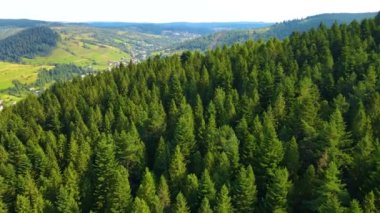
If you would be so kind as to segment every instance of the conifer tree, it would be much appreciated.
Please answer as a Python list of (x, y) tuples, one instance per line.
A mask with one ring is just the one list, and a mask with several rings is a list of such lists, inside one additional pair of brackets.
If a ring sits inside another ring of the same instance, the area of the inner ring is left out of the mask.
[(322, 185), (317, 189), (318, 196), (316, 202), (316, 206), (317, 206), (329, 209), (330, 208), (334, 209), (335, 208), (340, 211), (342, 211), (341, 208), (342, 202), (347, 204), (349, 198), (346, 190), (344, 184), (341, 183), (340, 177), (340, 172), (334, 162), (331, 162), (328, 167), (324, 173), (324, 177), (322, 181)]
[(232, 212), (232, 206), (231, 199), (229, 195), (229, 191), (226, 185), (223, 185), (220, 191), (217, 199), (216, 212), (221, 213), (227, 213)]
[(145, 145), (141, 140), (138, 132), (133, 122), (130, 126), (128, 132), (122, 131), (118, 137), (116, 137), (116, 157), (119, 163), (125, 167), (133, 176), (138, 176), (143, 170), (145, 166), (146, 161), (145, 154)]
[(79, 207), (76, 201), (73, 197), (65, 187), (61, 187), (59, 190), (57, 197), (57, 209), (59, 212), (66, 213), (75, 212), (79, 213), (80, 212)]
[(173, 207), (173, 212), (178, 213), (189, 213), (190, 211), (188, 207), (187, 208), (187, 203), (185, 198), (181, 192), (180, 191), (176, 197), (176, 201)]
[(337, 196), (329, 193), (329, 194), (324, 195), (326, 196), (326, 198), (325, 202), (321, 203), (321, 204), (318, 208), (318, 212), (332, 212), (341, 213), (345, 212), (345, 210), (341, 205), (340, 201), (339, 201)]
[(377, 212), (377, 210), (375, 204), (375, 196), (373, 191), (371, 191), (371, 192), (367, 194), (364, 198), (363, 204), (363, 208), (365, 213), (372, 213)]
[(362, 211), (360, 204), (357, 200), (353, 199), (350, 204), (349, 211), (351, 213), (363, 213), (363, 209)]
[(246, 120), (244, 116), (239, 122), (236, 128), (236, 134), (241, 144), (240, 145), (240, 154), (241, 160), (244, 164), (249, 165), (247, 164), (252, 164), (254, 160), (257, 143), (255, 140), (254, 136), (249, 132), (247, 120)]
[(257, 192), (255, 182), (255, 177), (251, 166), (246, 167), (248, 168), (241, 167), (237, 175), (236, 181), (234, 185), (233, 197), (233, 201), (234, 209), (239, 212), (251, 212), (255, 210), (257, 198)]
[(299, 152), (298, 145), (295, 138), (293, 137), (289, 143), (287, 147), (285, 155), (285, 159), (286, 167), (289, 172), (289, 176), (293, 177), (297, 177), (297, 173), (300, 166), (299, 157)]
[(283, 160), (284, 154), (282, 143), (278, 138), (275, 129), (273, 122), (273, 118), (270, 113), (264, 113), (263, 129), (264, 133), (263, 137), (263, 141), (260, 142), (256, 153), (256, 163), (255, 168), (257, 168), (257, 177), (259, 196), (263, 196), (265, 191), (265, 187), (268, 182), (274, 175), (274, 173), (279, 165), (279, 163)]
[(194, 124), (194, 120), (191, 107), (187, 104), (184, 101), (181, 103), (181, 107), (180, 114), (178, 118), (174, 132), (174, 136), (173, 140), (174, 146), (179, 146), (185, 158), (188, 158), (190, 154), (194, 151), (195, 145)]
[(209, 199), (208, 201), (207, 197), (204, 197), (202, 200), (201, 205), (199, 209), (199, 213), (211, 213), (213, 212), (210, 206)]
[(148, 205), (147, 204), (144, 200), (139, 198), (140, 197), (136, 197), (134, 201), (132, 207), (132, 211), (130, 212), (143, 213), (149, 213), (151, 212)]
[(123, 167), (118, 165), (117, 169), (114, 174), (112, 180), (114, 182), (110, 196), (110, 207), (109, 207), (111, 212), (124, 212), (130, 209), (131, 208), (132, 200), (131, 190), (129, 180), (129, 176), (128, 171)]
[(201, 201), (204, 199), (202, 198), (207, 198), (207, 202), (213, 203), (214, 202), (216, 193), (215, 186), (213, 182), (207, 169), (206, 169), (203, 174), (200, 182), (199, 189), (199, 200)]
[(112, 180), (114, 172), (115, 174), (116, 164), (114, 150), (114, 148), (110, 142), (110, 136), (102, 135), (96, 146), (96, 153), (94, 163), (94, 175), (95, 179), (94, 181), (95, 185), (94, 198), (95, 198), (94, 207), (97, 211), (105, 211), (108, 206), (110, 201), (108, 199), (109, 195), (111, 192), (111, 187), (113, 183)]
[(159, 198), (160, 203), (161, 203), (164, 210), (168, 209), (170, 206), (171, 202), (170, 198), (171, 199), (169, 188), (169, 187), (167, 184), (167, 182), (165, 176), (161, 175), (158, 186), (157, 190), (157, 194)]
[(290, 184), (288, 180), (288, 172), (286, 168), (280, 169), (282, 168), (280, 168), (275, 171), (274, 176), (272, 176), (272, 179), (268, 186), (268, 188), (266, 191), (265, 202), (268, 212), (286, 212), (287, 210), (288, 205), (287, 198), (290, 186)]
[(25, 196), (21, 195), (17, 195), (16, 203), (16, 207), (15, 208), (16, 212), (25, 213), (33, 212), (35, 210), (32, 207), (32, 206), (29, 199)]
[(167, 171), (167, 170), (169, 166), (169, 150), (168, 145), (162, 137), (161, 137), (159, 141), (158, 145), (156, 149), (154, 164), (154, 170), (155, 174), (161, 174)]
[(170, 163), (169, 170), (169, 174), (171, 185), (172, 186), (171, 191), (172, 193), (179, 192), (181, 185), (183, 181), (186, 176), (187, 171), (186, 167), (186, 163), (183, 155), (179, 146), (177, 146), (174, 151), (171, 162)]
[(151, 210), (154, 209), (154, 201), (156, 193), (156, 188), (154, 179), (152, 173), (148, 170), (150, 169), (146, 168), (139, 187), (137, 193), (137, 197), (144, 200), (147, 203)]
[(199, 182), (197, 176), (194, 174), (188, 174), (186, 177), (184, 184), (182, 187), (182, 189), (183, 193), (187, 200), (191, 211), (196, 211), (198, 207), (199, 201), (198, 200), (199, 194)]

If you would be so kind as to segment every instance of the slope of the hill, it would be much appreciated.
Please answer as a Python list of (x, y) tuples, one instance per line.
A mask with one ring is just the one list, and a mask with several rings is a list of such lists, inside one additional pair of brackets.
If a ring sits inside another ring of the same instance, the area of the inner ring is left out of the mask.
[(376, 13), (337, 13), (335, 14), (323, 14), (312, 16), (302, 19), (293, 20), (275, 24), (259, 29), (238, 30), (224, 31), (214, 33), (214, 34), (205, 36), (188, 41), (169, 48), (171, 51), (176, 50), (203, 50), (212, 49), (217, 46), (230, 45), (237, 42), (243, 42), (252, 39), (256, 40), (261, 39), (268, 39), (274, 37), (280, 39), (286, 38), (293, 32), (303, 32), (318, 27), (322, 23), (328, 27), (329, 27), (335, 22), (339, 24), (348, 24), (354, 20), (361, 21), (361, 20), (375, 17)]
[(24, 28), (43, 27), (41, 26), (49, 27), (62, 25), (62, 23), (54, 22), (41, 21), (37, 20), (19, 19), (0, 19), (0, 27), (9, 27)]
[(347, 25), (333, 25), (331, 29), (323, 27), (304, 33), (295, 33), (283, 42), (275, 39), (234, 45), (230, 48), (217, 49), (206, 53), (189, 52), (164, 58), (155, 57), (141, 63), (116, 68), (112, 71), (55, 85), (39, 97), (31, 96), (0, 114), (0, 211), (6, 212), (212, 212), (282, 212), (375, 212), (380, 210), (378, 199), (380, 192), (380, 130), (380, 13), (377, 18)]
[(66, 26), (64, 27), (60, 27), (52, 28), (60, 35), (60, 39), (55, 49), (49, 54), (45, 56), (40, 56), (28, 59), (24, 57), (23, 62), (30, 64), (48, 64), (52, 65), (57, 64), (68, 64), (72, 63), (84, 67), (91, 67), (95, 69), (102, 70), (108, 68), (109, 64), (123, 60), (129, 60), (131, 55), (114, 46), (105, 43), (96, 38), (98, 32), (97, 29), (82, 27), (74, 27)]
[(50, 53), (55, 47), (59, 38), (58, 34), (54, 32), (54, 31), (47, 27), (36, 27), (27, 29), (1, 40), (0, 41), (0, 60), (4, 60), (14, 62), (19, 62), (22, 57), (31, 58), (40, 55), (46, 55)]

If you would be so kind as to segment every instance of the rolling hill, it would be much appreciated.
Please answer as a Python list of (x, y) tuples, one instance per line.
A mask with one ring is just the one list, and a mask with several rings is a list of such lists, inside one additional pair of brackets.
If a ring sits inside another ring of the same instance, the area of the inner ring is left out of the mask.
[(0, 40), (0, 60), (7, 61), (16, 62), (20, 62), (21, 58), (32, 58), (41, 55), (47, 55), (56, 47), (57, 43), (59, 37), (57, 33), (47, 27), (33, 27), (21, 31), (4, 39)]
[(217, 46), (230, 45), (237, 42), (243, 42), (252, 39), (256, 40), (261, 39), (275, 38), (282, 39), (289, 36), (293, 32), (304, 32), (317, 27), (322, 23), (328, 27), (329, 27), (335, 22), (338, 24), (346, 23), (347, 24), (354, 20), (361, 21), (361, 20), (375, 17), (376, 13), (334, 13), (332, 14), (322, 14), (308, 17), (303, 19), (299, 19), (273, 24), (273, 25), (258, 29), (238, 30), (222, 31), (209, 35), (193, 39), (173, 46), (166, 50), (168, 52), (184, 50), (199, 50), (203, 51), (208, 49), (212, 49)]

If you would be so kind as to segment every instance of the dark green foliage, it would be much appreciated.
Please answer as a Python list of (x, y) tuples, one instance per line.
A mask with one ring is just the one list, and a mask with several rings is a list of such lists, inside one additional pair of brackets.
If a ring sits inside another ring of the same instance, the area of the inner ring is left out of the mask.
[(145, 200), (150, 208), (150, 209), (154, 209), (154, 203), (156, 192), (156, 188), (154, 180), (152, 174), (149, 170), (150, 169), (146, 168), (145, 172), (142, 178), (139, 188), (137, 192), (137, 196), (142, 199)]
[(256, 209), (257, 193), (255, 179), (255, 177), (251, 166), (247, 166), (249, 167), (247, 169), (243, 167), (240, 170), (237, 175), (236, 181), (234, 185), (233, 196), (234, 209), (235, 209), (239, 212), (252, 212)]
[(199, 200), (203, 202), (204, 198), (208, 199), (207, 200), (207, 204), (209, 202), (213, 203), (215, 199), (216, 192), (214, 184), (211, 178), (207, 169), (204, 172), (200, 181), (199, 190)]
[(141, 213), (149, 213), (151, 212), (147, 204), (144, 200), (139, 198), (140, 197), (136, 197), (133, 204), (132, 208), (132, 212)]
[(268, 212), (286, 212), (287, 210), (287, 205), (288, 207), (287, 200), (288, 193), (290, 186), (290, 184), (288, 180), (288, 172), (286, 168), (282, 169), (277, 169), (274, 173), (274, 177), (273, 175), (272, 179), (268, 185), (268, 188), (266, 193), (265, 202)]
[(380, 174), (380, 86), (380, 42), (377, 37), (378, 29), (373, 18), (360, 23), (354, 22), (348, 25), (333, 25), (331, 29), (323, 26), (305, 33), (295, 33), (286, 40), (251, 41), (228, 48), (218, 48), (204, 54), (193, 52), (167, 57), (154, 57), (138, 64), (124, 65), (107, 72), (82, 78), (78, 77), (69, 82), (58, 82), (39, 96), (30, 96), (0, 113), (0, 211), (19, 212), (208, 212), (350, 212), (379, 212)]
[(171, 203), (171, 198), (168, 184), (167, 183), (166, 178), (163, 176), (161, 176), (159, 182), (157, 190), (157, 194), (160, 202), (164, 210), (169, 208)]
[(201, 213), (211, 213), (213, 212), (210, 206), (209, 200), (205, 197), (205, 199), (204, 197), (201, 203), (201, 205), (198, 212)]
[(100, 139), (97, 143), (96, 152), (93, 169), (95, 180), (94, 179), (95, 184), (94, 197), (95, 201), (94, 205), (94, 209), (99, 211), (103, 211), (108, 208), (108, 205), (110, 205), (110, 194), (112, 191), (112, 186), (115, 182), (112, 179), (114, 173), (116, 169), (116, 164), (113, 144), (109, 141), (111, 140), (109, 136), (102, 135)]
[(176, 198), (175, 203), (173, 207), (173, 212), (176, 213), (186, 213), (190, 212), (189, 208), (187, 206), (187, 202), (185, 198), (181, 192), (176, 196)]
[(187, 171), (186, 167), (186, 163), (183, 155), (180, 150), (179, 146), (177, 146), (171, 161), (170, 166), (168, 170), (171, 184), (173, 193), (178, 192), (179, 192), (180, 188), (183, 183), (184, 179), (186, 176)]
[(48, 54), (56, 45), (58, 41), (59, 35), (48, 27), (36, 27), (24, 30), (12, 36), (6, 38), (0, 41), (0, 59), (9, 61), (18, 62), (23, 57), (31, 58), (35, 56)]
[(73, 64), (58, 64), (52, 69), (48, 70), (44, 69), (38, 72), (37, 79), (33, 86), (42, 87), (46, 84), (46, 83), (60, 81), (66, 81), (70, 80), (75, 77), (89, 74), (94, 73), (94, 71), (89, 69), (85, 69), (81, 67), (79, 67)]
[(227, 213), (232, 212), (232, 204), (231, 199), (229, 195), (229, 191), (228, 189), (224, 184), (221, 189), (217, 198), (217, 202), (216, 206), (215, 211), (219, 213)]

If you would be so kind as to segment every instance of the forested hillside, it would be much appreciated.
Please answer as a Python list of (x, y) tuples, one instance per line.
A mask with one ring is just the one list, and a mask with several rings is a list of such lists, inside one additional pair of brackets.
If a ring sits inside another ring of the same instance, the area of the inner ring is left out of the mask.
[(0, 27), (4, 27), (21, 28), (28, 28), (46, 26), (58, 26), (62, 25), (61, 23), (53, 22), (41, 21), (37, 20), (19, 19), (0, 19)]
[(305, 33), (295, 33), (283, 41), (271, 39), (266, 42), (248, 42), (204, 53), (190, 52), (163, 58), (157, 56), (139, 64), (130, 64), (99, 75), (92, 75), (83, 79), (77, 78), (70, 82), (56, 84), (39, 97), (31, 96), (13, 107), (5, 109), (0, 115), (0, 211), (5, 212), (245, 212), (374, 212), (379, 210), (380, 182), (380, 13), (377, 18), (347, 25), (334, 25), (329, 29), (323, 26)]
[(54, 31), (47, 27), (36, 27), (32, 28), (26, 29), (14, 35), (8, 37), (0, 41), (0, 60), (3, 60), (15, 62), (19, 62), (22, 57), (31, 58), (35, 56), (48, 54), (56, 45), (59, 37)]
[(335, 22), (339, 24), (347, 24), (355, 20), (359, 22), (367, 18), (372, 18), (376, 16), (376, 13), (338, 13), (334, 14), (323, 14), (307, 17), (303, 19), (297, 19), (274, 24), (265, 28), (253, 29), (242, 29), (226, 31), (217, 32), (213, 34), (197, 38), (175, 45), (172, 49), (181, 50), (200, 50), (204, 51), (208, 49), (213, 49), (218, 46), (229, 45), (238, 42), (244, 42), (251, 39), (256, 40), (262, 39), (267, 40), (274, 37), (279, 39), (283, 39), (289, 36), (294, 32), (304, 32), (318, 27), (321, 23), (330, 28)]

